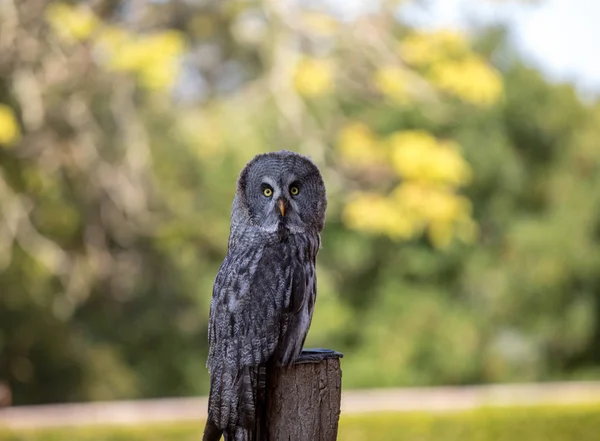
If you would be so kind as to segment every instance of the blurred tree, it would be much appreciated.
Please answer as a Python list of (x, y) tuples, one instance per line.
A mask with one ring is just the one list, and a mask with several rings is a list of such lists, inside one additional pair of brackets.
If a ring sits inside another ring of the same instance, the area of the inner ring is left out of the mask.
[[(203, 335), (202, 318), (195, 323), (189, 311), (203, 317), (207, 313), (180, 276), (174, 250), (161, 244), (173, 218), (161, 197), (153, 162), (170, 155), (163, 150), (153, 153), (149, 119), (168, 118), (159, 94), (173, 82), (175, 58), (182, 51), (182, 38), (177, 31), (158, 31), (138, 36), (125, 28), (106, 24), (82, 6), (32, 1), (2, 3), (0, 39), (2, 46), (0, 99), (3, 103), (0, 127), (4, 149), (0, 149), (1, 234), (2, 296), (0, 303), (0, 376), (10, 379), (16, 403), (109, 398), (183, 392), (193, 389), (195, 379), (186, 372), (191, 367), (180, 360), (187, 353), (201, 352)], [(197, 171), (190, 162), (178, 172), (193, 186)], [(14, 124), (15, 113), (19, 120), (21, 131)]]
[(595, 148), (600, 123), (600, 105), (582, 103), (569, 85), (551, 84), (513, 54), (503, 29), (489, 29), (471, 37), (449, 30), (422, 32), (394, 18), (395, 2), (381, 1), (376, 12), (346, 21), (325, 7), (308, 2), (254, 1), (76, 1), (6, 0), (0, 4), (0, 377), (11, 385), (15, 404), (206, 393), (206, 324), (213, 280), (226, 248), (229, 212), (238, 171), (256, 152), (284, 148), (309, 154), (322, 166), (331, 200), (319, 263), (319, 299), (308, 344), (344, 350), (344, 387), (530, 380), (598, 375), (600, 334), (599, 173), (600, 156)]

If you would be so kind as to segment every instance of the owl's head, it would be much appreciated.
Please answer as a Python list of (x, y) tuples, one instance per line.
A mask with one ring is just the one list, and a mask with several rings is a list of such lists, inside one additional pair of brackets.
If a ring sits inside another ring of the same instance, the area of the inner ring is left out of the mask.
[(267, 233), (285, 229), (293, 233), (312, 231), (320, 232), (323, 228), (327, 203), (325, 186), (319, 169), (309, 158), (293, 152), (283, 150), (257, 155), (241, 171), (238, 181), (236, 199), (234, 203), (232, 220), (256, 227)]

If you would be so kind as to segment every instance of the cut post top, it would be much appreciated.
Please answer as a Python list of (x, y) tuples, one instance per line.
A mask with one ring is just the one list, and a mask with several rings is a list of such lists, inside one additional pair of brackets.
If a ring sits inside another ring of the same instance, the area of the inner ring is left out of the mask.
[(320, 363), (321, 362), (328, 359), (338, 359), (343, 358), (343, 353), (338, 352), (333, 350), (320, 348), (311, 348), (309, 349), (304, 349), (295, 361), (294, 364)]

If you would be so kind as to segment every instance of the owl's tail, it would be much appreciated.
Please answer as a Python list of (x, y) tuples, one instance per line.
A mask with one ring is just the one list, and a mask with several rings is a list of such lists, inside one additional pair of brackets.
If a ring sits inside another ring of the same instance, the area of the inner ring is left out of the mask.
[(214, 423), (209, 419), (206, 424), (204, 431), (202, 441), (219, 441), (224, 430), (218, 428), (215, 423)]
[(211, 377), (211, 384), (209, 396), (208, 418), (203, 437), (203, 441), (218, 441), (223, 433), (226, 441), (259, 441), (259, 437), (255, 440), (253, 434), (259, 432), (257, 425), (257, 407), (260, 409), (265, 408), (256, 401), (264, 402), (266, 374), (264, 368), (245, 367), (240, 371), (234, 373), (225, 368), (213, 373)]

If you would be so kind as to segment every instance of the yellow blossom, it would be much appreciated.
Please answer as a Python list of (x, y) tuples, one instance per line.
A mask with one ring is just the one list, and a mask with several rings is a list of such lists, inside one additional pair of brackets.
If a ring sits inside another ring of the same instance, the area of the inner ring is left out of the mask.
[(406, 75), (401, 67), (392, 66), (384, 67), (376, 71), (373, 77), (373, 81), (378, 90), (383, 94), (399, 102), (404, 102), (408, 99)]
[(113, 41), (115, 46), (109, 48), (107, 60), (107, 66), (110, 70), (126, 72), (135, 72), (141, 70), (146, 62), (145, 60), (151, 55), (146, 46), (138, 42), (131, 36), (126, 34), (121, 36), (121, 41), (119, 42), (117, 35), (111, 36), (116, 38)]
[(390, 194), (358, 193), (346, 206), (343, 213), (343, 220), (351, 228), (369, 233), (384, 234), (394, 239), (407, 240), (417, 237), (425, 232), (433, 246), (440, 248), (447, 247), (455, 237), (466, 242), (474, 241), (477, 226), (471, 217), (471, 205), (469, 200), (456, 192), (456, 188), (467, 184), (471, 177), (471, 169), (460, 154), (458, 145), (450, 141), (439, 141), (428, 132), (417, 130), (400, 131), (393, 134), (383, 144), (366, 124), (353, 121), (340, 131), (338, 147), (343, 157), (350, 162), (357, 165), (389, 162), (402, 181)]
[(138, 75), (141, 83), (144, 87), (151, 89), (164, 89), (170, 87), (177, 77), (179, 70), (178, 57), (183, 51), (184, 45), (182, 35), (176, 31), (166, 31), (153, 34), (143, 35), (131, 34), (115, 28), (108, 28), (97, 40), (105, 52), (107, 67), (113, 70), (134, 73)]
[(53, 30), (63, 37), (79, 41), (86, 40), (98, 27), (99, 21), (95, 15), (89, 10), (82, 7), (75, 7), (59, 2), (57, 3), (51, 3), (46, 10), (46, 18)]
[(464, 36), (459, 33), (448, 30), (433, 32), (417, 32), (402, 40), (399, 46), (399, 51), (403, 59), (409, 64), (424, 70), (425, 76), (441, 89), (475, 105), (487, 106), (494, 103), (499, 99), (502, 89), (502, 82), (501, 75), (492, 67), (470, 50), (468, 42)]
[(489, 66), (481, 59), (475, 56), (471, 56), (462, 60), (440, 63), (433, 68), (429, 76), (432, 82), (441, 89), (453, 94), (464, 100), (477, 105), (488, 106), (496, 102), (499, 98), (502, 91), (502, 80), (500, 75), (496, 70)]
[(96, 43), (102, 48), (107, 51), (113, 51), (117, 49), (120, 45), (126, 44), (133, 38), (131, 34), (124, 29), (116, 26), (104, 26), (101, 31), (95, 39)]
[(392, 196), (400, 210), (411, 214), (416, 218), (415, 223), (419, 222), (425, 225), (430, 239), (434, 245), (442, 248), (448, 245), (449, 241), (455, 236), (466, 242), (473, 240), (474, 222), (471, 218), (471, 205), (468, 199), (463, 196), (457, 194), (447, 187), (412, 181), (401, 184), (392, 192)]
[(400, 131), (392, 135), (389, 139), (389, 143), (391, 150), (392, 163), (396, 171), (405, 179), (425, 180), (442, 182), (453, 185), (464, 185), (470, 178), (470, 168), (458, 152), (454, 144), (450, 143), (440, 143), (431, 135), (424, 131)]
[(305, 58), (300, 61), (296, 67), (293, 80), (295, 87), (299, 94), (309, 97), (314, 97), (322, 95), (330, 91), (333, 87), (333, 66), (329, 61), (321, 59), (311, 58)]
[(470, 206), (466, 200), (461, 196), (447, 190), (438, 188), (430, 192), (427, 203), (425, 214), (429, 222), (443, 222), (450, 223), (455, 220), (460, 219), (469, 213), (470, 209)]
[(470, 167), (460, 153), (457, 145), (452, 142), (439, 142), (434, 155), (432, 155), (429, 172), (432, 179), (456, 186), (462, 186), (470, 183), (472, 176), (472, 172)]
[(414, 33), (402, 40), (399, 46), (399, 51), (402, 58), (409, 64), (422, 67), (445, 60), (453, 58), (461, 57), (469, 51), (469, 46), (467, 41), (461, 33), (454, 31), (445, 29), (433, 32), (418, 32)]
[(416, 237), (426, 231), (432, 245), (438, 248), (444, 248), (448, 246), (454, 237), (466, 242), (474, 241), (477, 226), (471, 217), (471, 207), (469, 201), (462, 196), (456, 194), (446, 187), (435, 186), (414, 182), (399, 184), (389, 197), (372, 193), (361, 193), (356, 195), (346, 206), (343, 213), (343, 220), (351, 228), (361, 231), (379, 234), (385, 234), (394, 239), (407, 240)]
[(343, 157), (349, 162), (358, 165), (363, 164), (371, 164), (383, 160), (386, 152), (381, 148), (375, 135), (366, 124), (359, 122), (351, 122), (340, 130), (338, 138), (338, 148)]
[(470, 214), (470, 206), (468, 202), (464, 197), (457, 195), (447, 187), (413, 181), (409, 181), (399, 185), (393, 192), (392, 196), (405, 210), (410, 212), (426, 221), (451, 221), (456, 219), (460, 219)]
[(416, 218), (423, 219), (426, 217), (426, 212), (428, 201), (428, 187), (420, 184), (414, 181), (409, 181), (399, 185), (399, 186), (395, 188), (391, 195), (398, 205), (403, 207), (408, 212), (412, 213)]
[(435, 138), (426, 132), (422, 131), (402, 131), (394, 133), (389, 139), (389, 143), (391, 147), (391, 152), (392, 164), (397, 172), (405, 179), (422, 179), (427, 178), (429, 164), (431, 155), (434, 154), (437, 144)]
[(427, 229), (427, 236), (434, 247), (439, 248), (447, 248), (454, 237), (466, 243), (471, 243), (475, 240), (477, 232), (477, 226), (474, 220), (469, 216), (460, 213), (459, 217), (451, 219), (434, 219), (429, 222)]
[(19, 126), (12, 110), (10, 107), (2, 104), (0, 104), (0, 145), (9, 145), (17, 141), (20, 137), (20, 133)]
[(179, 67), (176, 63), (170, 62), (171, 63), (164, 62), (166, 63), (154, 63), (146, 66), (140, 70), (140, 83), (148, 89), (161, 90), (167, 88), (172, 85), (178, 74)]
[(402, 239), (410, 239), (415, 233), (415, 222), (407, 216), (404, 216), (398, 205), (392, 200), (377, 194), (365, 193), (358, 195), (346, 205), (343, 214), (344, 222), (351, 228), (368, 232), (388, 234), (390, 237)]

